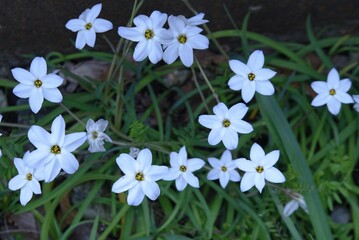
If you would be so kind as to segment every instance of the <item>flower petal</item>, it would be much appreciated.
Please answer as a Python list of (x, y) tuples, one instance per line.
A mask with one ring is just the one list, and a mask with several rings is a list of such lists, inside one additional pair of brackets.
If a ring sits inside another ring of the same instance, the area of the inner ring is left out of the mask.
[(255, 70), (253, 73), (255, 74), (255, 81), (263, 81), (268, 80), (274, 77), (276, 73), (276, 72), (270, 69), (266, 68), (262, 68), (262, 69)]
[(321, 106), (328, 103), (331, 99), (331, 97), (327, 91), (325, 92), (323, 92), (318, 95), (312, 100), (311, 105), (316, 107)]
[(354, 100), (353, 99), (348, 93), (340, 91), (337, 91), (335, 95), (334, 96), (337, 100), (345, 104), (354, 103)]
[(20, 203), (24, 206), (30, 201), (33, 195), (33, 193), (29, 187), (26, 186), (24, 187), (20, 190)]
[(236, 149), (238, 145), (238, 136), (237, 132), (232, 129), (228, 128), (225, 131), (225, 132), (222, 139), (224, 145), (227, 149), (232, 150)]
[(38, 181), (33, 179), (34, 180), (29, 181), (26, 187), (29, 187), (33, 193), (37, 194), (41, 194), (41, 187)]
[(34, 80), (36, 80), (36, 78), (33, 74), (26, 70), (21, 68), (15, 68), (11, 70), (13, 77), (19, 82), (25, 85), (32, 86), (34, 86)]
[(48, 100), (49, 101), (54, 103), (58, 103), (62, 102), (63, 98), (63, 97), (59, 89), (55, 88), (49, 88), (47, 89), (43, 89), (43, 93), (44, 99)]
[(163, 59), (167, 64), (171, 64), (178, 58), (179, 54), (178, 48), (178, 44), (170, 44), (165, 50), (163, 55)]
[(187, 171), (182, 174), (183, 179), (191, 186), (195, 188), (199, 188), (199, 182), (198, 178), (192, 173)]
[(331, 98), (327, 104), (327, 105), (329, 112), (333, 114), (334, 115), (338, 115), (340, 111), (341, 107), (341, 102), (340, 102), (336, 99), (335, 98)]
[(145, 174), (150, 170), (152, 162), (152, 154), (150, 150), (146, 148), (140, 151), (137, 157), (137, 162), (138, 162), (140, 166), (140, 170)]
[(229, 181), (229, 175), (230, 174), (221, 172), (220, 175), (219, 181), (222, 188), (226, 188), (227, 185)]
[(244, 158), (240, 158), (236, 160), (234, 160), (235, 165), (241, 170), (247, 172), (255, 172), (255, 169), (257, 165), (255, 163)]
[(133, 188), (129, 189), (129, 194), (128, 192), (127, 200), (128, 204), (133, 206), (137, 206), (142, 203), (143, 200), (145, 195), (140, 185), (141, 184), (136, 184)]
[(24, 161), (25, 165), (29, 167), (29, 168), (36, 169), (40, 167), (44, 164), (50, 160), (54, 158), (53, 154), (50, 154), (50, 150), (48, 149), (47, 151), (42, 149), (37, 149), (33, 151), (32, 151), (27, 158), (24, 158)]
[(92, 29), (90, 30), (84, 30), (84, 34), (86, 41), (87, 45), (91, 47), (94, 47), (96, 40), (96, 34), (94, 30)]
[(8, 186), (8, 188), (13, 191), (15, 191), (21, 188), (26, 185), (28, 181), (24, 175), (18, 175), (14, 177), (9, 181)]
[(93, 27), (95, 32), (97, 33), (101, 33), (111, 30), (113, 28), (113, 24), (109, 21), (104, 19), (99, 18), (97, 19), (93, 22)]
[(251, 71), (246, 64), (245, 64), (238, 60), (230, 60), (229, 63), (229, 65), (231, 69), (235, 74), (245, 77), (249, 76), (248, 75)]
[(145, 39), (143, 35), (139, 30), (137, 27), (120, 27), (119, 26), (118, 31), (119, 36), (120, 36), (126, 39), (136, 42), (145, 41)]
[(254, 143), (251, 148), (250, 153), (250, 158), (254, 163), (258, 163), (265, 157), (265, 153), (263, 149), (259, 144), (255, 143)]
[(320, 94), (324, 92), (328, 92), (328, 86), (327, 82), (321, 81), (315, 81), (311, 83), (311, 86), (314, 91), (318, 94)]
[(57, 176), (61, 170), (61, 166), (57, 159), (55, 158), (51, 161), (49, 161), (46, 165), (45, 163), (44, 170), (45, 174), (44, 178), (45, 182), (50, 182), (54, 180)]
[(240, 75), (236, 75), (232, 76), (228, 82), (228, 85), (230, 89), (237, 91), (242, 89), (243, 84), (245, 80), (247, 80), (246, 78)]
[(186, 147), (184, 145), (179, 151), (178, 157), (177, 160), (178, 161), (178, 165), (182, 165), (186, 164), (188, 156), (187, 155)]
[(247, 103), (252, 99), (255, 93), (256, 85), (254, 81), (246, 80), (243, 84), (241, 93), (243, 100)]
[(345, 78), (347, 79), (344, 79), (339, 82), (339, 86), (337, 90), (340, 91), (345, 92), (349, 91), (349, 88), (350, 90), (352, 84), (350, 80), (351, 79)]
[(164, 176), (161, 178), (166, 181), (171, 181), (176, 179), (180, 176), (182, 172), (178, 169), (180, 168), (171, 168), (167, 171), (169, 172)]
[(340, 79), (339, 74), (335, 68), (333, 68), (333, 70), (332, 68), (328, 74), (327, 81), (329, 89), (337, 89), (339, 87), (339, 83)]
[(149, 41), (145, 40), (146, 41), (140, 41), (136, 46), (134, 52), (133, 59), (136, 61), (143, 61), (148, 55), (148, 45)]
[(71, 174), (75, 173), (78, 169), (79, 167), (79, 163), (73, 154), (63, 149), (62, 148), (61, 154), (58, 154), (57, 157), (59, 163), (61, 167), (66, 173)]
[(70, 20), (66, 23), (65, 27), (73, 32), (77, 32), (82, 30), (86, 30), (85, 29), (86, 22), (84, 20), (80, 19), (72, 19)]
[(236, 182), (240, 181), (241, 178), (239, 173), (235, 170), (231, 170), (233, 171), (229, 171), (229, 179), (234, 182)]
[(46, 149), (50, 147), (52, 145), (49, 142), (51, 138), (51, 135), (46, 130), (39, 126), (35, 125), (34, 125), (29, 129), (28, 133), (28, 137), (31, 143), (37, 148), (42, 149)]
[(196, 171), (202, 168), (205, 164), (205, 163), (202, 159), (196, 158), (191, 158), (193, 159), (188, 159), (187, 164), (187, 171), (194, 172), (192, 171)]
[[(216, 169), (220, 169), (222, 166), (221, 160), (220, 162), (218, 159), (210, 157), (209, 159), (208, 157), (208, 161), (212, 167)], [(225, 152), (229, 152), (227, 149)]]
[(182, 191), (186, 188), (187, 184), (187, 183), (181, 174), (176, 180), (175, 183), (176, 187), (178, 191)]
[(15, 87), (13, 90), (14, 95), (15, 95), (20, 98), (29, 98), (31, 94), (34, 87), (34, 85), (26, 85), (21, 83), (16, 86)]
[(248, 190), (254, 186), (254, 180), (256, 173), (246, 172), (243, 177), (241, 181), (240, 188), (242, 192), (248, 191)]
[(65, 122), (61, 114), (53, 120), (51, 127), (51, 135), (54, 142), (49, 143), (52, 145), (55, 144), (60, 146), (61, 148), (64, 144), (65, 134)]
[(207, 37), (203, 35), (199, 34), (198, 34), (191, 37), (190, 38), (188, 42), (191, 48), (196, 49), (198, 49), (202, 50), (207, 49), (209, 45), (209, 41)]
[(150, 177), (151, 180), (156, 181), (157, 181), (163, 178), (169, 174), (169, 170), (168, 167), (164, 166), (162, 166), (152, 165), (150, 170), (151, 171), (147, 172), (146, 177)]
[(85, 44), (86, 46), (86, 41), (85, 32), (88, 30), (80, 30), (77, 34), (75, 45), (75, 46), (77, 49), (81, 49), (84, 48)]
[(258, 81), (260, 82), (256, 82), (256, 84), (255, 88), (257, 92), (261, 94), (266, 96), (273, 95), (275, 91), (275, 90), (271, 82), (269, 81)]
[(298, 209), (299, 205), (297, 201), (293, 200), (292, 200), (288, 202), (285, 206), (283, 210), (283, 214), (285, 217), (289, 217), (292, 213)]
[(102, 4), (100, 3), (95, 5), (94, 5), (86, 15), (86, 22), (89, 23), (93, 23), (96, 18), (97, 18), (100, 13), (102, 6)]
[(159, 12), (160, 11), (153, 11), (150, 16), (151, 17), (149, 17), (152, 22), (153, 29), (154, 28), (162, 28), (165, 23), (167, 20), (167, 14)]
[[(255, 181), (255, 186), (258, 190), (261, 193), (265, 185), (265, 181), (264, 174), (255, 174), (255, 178), (254, 183)], [(242, 180), (243, 182), (243, 179)]]
[(280, 152), (279, 150), (275, 150), (273, 151), (272, 151), (266, 155), (265, 156), (263, 161), (264, 167), (263, 165), (264, 169), (266, 169), (270, 168), (279, 160)]
[(141, 182), (140, 184), (144, 193), (149, 199), (153, 200), (153, 201), (157, 199), (160, 194), (160, 189), (158, 185), (158, 184), (153, 181), (144, 181), (146, 182)]
[(67, 150), (67, 151), (71, 152), (75, 150), (83, 144), (86, 140), (87, 139), (86, 134), (85, 132), (76, 132), (78, 133), (73, 133), (65, 135), (64, 142), (63, 146), (61, 146)]
[(243, 134), (247, 134), (252, 132), (253, 130), (253, 128), (251, 124), (245, 121), (241, 120), (236, 120), (238, 121), (232, 121), (231, 124), (230, 128), (239, 133)]
[(137, 182), (132, 176), (125, 175), (120, 178), (113, 184), (112, 189), (111, 191), (117, 193), (125, 192), (126, 191), (132, 188)]
[(228, 115), (229, 111), (227, 107), (224, 103), (221, 102), (219, 103), (215, 106), (213, 108), (213, 112), (222, 119), (228, 117)]
[(35, 114), (38, 113), (42, 106), (43, 100), (44, 100), (43, 97), (42, 89), (40, 88), (33, 88), (29, 97), (29, 102), (30, 108)]
[(212, 169), (208, 172), (207, 179), (210, 180), (214, 180), (219, 179), (220, 170), (216, 169)]
[(193, 50), (190, 46), (189, 44), (181, 44), (179, 48), (179, 55), (180, 59), (182, 62), (186, 67), (190, 67), (193, 63)]
[(229, 112), (229, 116), (232, 121), (235, 119), (238, 120), (243, 118), (247, 112), (249, 108), (244, 104), (243, 103), (239, 103), (234, 105), (228, 110)]
[(218, 128), (222, 127), (222, 123), (218, 116), (214, 115), (200, 115), (198, 120), (201, 125), (207, 128), (211, 128), (210, 129), (214, 128)]
[(42, 81), (42, 87), (47, 88), (56, 88), (60, 86), (63, 83), (64, 79), (57, 75), (52, 73), (42, 76), (40, 80)]
[(249, 57), (247, 64), (247, 65), (251, 70), (252, 71), (257, 70), (263, 68), (264, 62), (264, 55), (262, 51), (260, 50), (255, 50)]
[(30, 72), (38, 79), (39, 79), (47, 74), (47, 65), (45, 59), (42, 57), (35, 57), (31, 63), (30, 68)]
[(136, 166), (136, 162), (134, 158), (128, 154), (124, 153), (122, 153), (116, 158), (116, 162), (119, 167), (123, 173), (124, 172), (127, 175), (135, 176), (133, 175), (135, 175), (137, 171)]
[(225, 133), (224, 129), (222, 128), (213, 128), (210, 132), (208, 138), (208, 143), (211, 145), (216, 145), (222, 140)]
[[(14, 158), (14, 164), (20, 176), (21, 175), (26, 175), (28, 172), (28, 170), (24, 163), (24, 161), (20, 158)], [(26, 152), (24, 156), (24, 160), (25, 159), (28, 157), (28, 153), (30, 152)]]
[(267, 181), (275, 183), (281, 183), (286, 181), (284, 180), (286, 180), (284, 176), (277, 168), (273, 167), (264, 171), (264, 177)]
[(158, 63), (162, 58), (163, 56), (163, 52), (161, 44), (158, 42), (156, 42), (152, 41), (152, 45), (151, 49), (149, 53), (149, 60), (154, 64)]

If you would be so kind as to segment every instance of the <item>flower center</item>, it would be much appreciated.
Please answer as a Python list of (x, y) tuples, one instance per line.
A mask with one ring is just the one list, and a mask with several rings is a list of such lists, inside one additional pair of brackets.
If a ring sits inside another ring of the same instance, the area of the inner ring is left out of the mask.
[(187, 39), (186, 35), (183, 34), (179, 36), (178, 35), (177, 39), (179, 42), (183, 44), (186, 43)]
[(40, 88), (42, 85), (42, 81), (38, 79), (34, 81), (34, 83), (35, 87)]
[(331, 96), (332, 94), (332, 96), (336, 94), (336, 93), (335, 89), (331, 89), (329, 92)]
[(185, 172), (187, 170), (186, 166), (182, 165), (180, 167), (180, 171)]
[(32, 174), (31, 173), (27, 173), (26, 178), (29, 182), (30, 181), (32, 180)]
[(228, 127), (232, 124), (231, 123), (228, 119), (224, 119), (222, 123), (223, 127), (227, 128)]
[(227, 171), (227, 167), (226, 166), (222, 166), (221, 169), (224, 173), (225, 172)]
[(91, 23), (87, 23), (85, 26), (86, 30), (90, 30), (92, 28), (92, 24)]
[(151, 39), (155, 36), (154, 35), (153, 31), (148, 29), (148, 30), (145, 31), (145, 38), (147, 39)]
[(57, 145), (55, 145), (51, 147), (51, 152), (54, 154), (60, 154), (61, 152), (61, 148)]
[(98, 132), (97, 131), (93, 131), (92, 133), (92, 137), (93, 139), (97, 139), (98, 135)]
[(135, 179), (138, 181), (144, 181), (144, 174), (142, 172), (138, 172), (135, 176)]
[(256, 169), (256, 170), (258, 173), (262, 173), (264, 170), (265, 169), (261, 166), (257, 166)]
[(255, 74), (251, 73), (248, 74), (248, 78), (251, 82), (252, 81), (255, 79)]

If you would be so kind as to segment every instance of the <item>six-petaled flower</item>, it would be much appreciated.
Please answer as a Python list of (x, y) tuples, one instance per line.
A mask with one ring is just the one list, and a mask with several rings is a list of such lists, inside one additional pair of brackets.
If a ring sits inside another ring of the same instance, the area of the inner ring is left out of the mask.
[(95, 122), (91, 119), (89, 119), (86, 125), (87, 135), (87, 140), (89, 144), (90, 145), (88, 149), (90, 153), (97, 152), (102, 152), (106, 151), (106, 150), (103, 145), (104, 145), (104, 141), (112, 142), (111, 138), (106, 134), (104, 132), (107, 127), (108, 123), (108, 121), (101, 119), (96, 122)]

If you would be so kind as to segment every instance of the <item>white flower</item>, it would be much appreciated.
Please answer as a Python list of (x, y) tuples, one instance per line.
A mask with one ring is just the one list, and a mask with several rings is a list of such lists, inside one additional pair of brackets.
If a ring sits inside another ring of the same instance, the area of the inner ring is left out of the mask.
[(103, 145), (104, 145), (104, 141), (112, 142), (111, 138), (106, 134), (104, 132), (108, 125), (108, 121), (107, 121), (103, 119), (98, 120), (96, 123), (91, 119), (89, 119), (86, 125), (87, 135), (87, 140), (89, 144), (90, 145), (88, 149), (90, 153), (97, 152), (102, 152), (106, 151), (106, 150)]
[(327, 104), (328, 109), (331, 114), (336, 115), (339, 113), (341, 106), (341, 102), (346, 104), (354, 102), (352, 97), (347, 93), (351, 86), (351, 82), (348, 78), (341, 80), (337, 71), (334, 67), (329, 73), (327, 78), (327, 82), (321, 81), (314, 81), (311, 85), (314, 91), (318, 94), (312, 101), (311, 105), (317, 107), (322, 105)]
[(263, 95), (273, 95), (275, 90), (272, 84), (269, 80), (277, 73), (267, 68), (263, 68), (264, 62), (264, 56), (262, 50), (255, 50), (250, 56), (248, 60), (247, 65), (237, 60), (230, 60), (229, 63), (231, 70), (236, 74), (229, 79), (228, 86), (233, 90), (241, 90), (241, 94), (244, 101), (247, 103), (252, 99), (256, 91)]
[(232, 160), (232, 158), (231, 154), (229, 150), (225, 150), (222, 155), (220, 160), (215, 158), (208, 158), (208, 160), (213, 169), (210, 170), (207, 176), (208, 179), (211, 180), (219, 179), (221, 187), (225, 188), (230, 180), (234, 182), (239, 182), (240, 180), (240, 176), (238, 172), (236, 170), (236, 166)]
[(47, 65), (45, 59), (41, 57), (35, 57), (30, 66), (30, 71), (20, 68), (15, 68), (11, 70), (13, 77), (20, 83), (13, 89), (13, 93), (20, 98), (29, 98), (29, 102), (31, 110), (36, 114), (41, 108), (44, 99), (45, 99), (51, 102), (57, 103), (61, 102), (63, 98), (61, 93), (57, 88), (63, 83), (63, 79), (59, 76), (53, 73), (47, 74)]
[(272, 166), (278, 161), (280, 153), (278, 149), (271, 152), (266, 155), (261, 146), (256, 143), (254, 143), (251, 148), (250, 153), (250, 157), (251, 161), (244, 158), (241, 158), (235, 161), (236, 166), (241, 170), (246, 172), (242, 178), (240, 187), (242, 192), (244, 192), (248, 190), (254, 186), (261, 192), (265, 184), (265, 180), (275, 183), (281, 183), (285, 181), (285, 176), (276, 168)]
[(200, 13), (188, 19), (183, 16), (183, 15), (178, 16), (178, 18), (179, 18), (188, 26), (196, 26), (201, 25), (208, 22), (208, 20), (203, 19), (203, 18), (205, 14), (204, 13)]
[(24, 161), (29, 159), (29, 152), (26, 152), (24, 156), (24, 160), (20, 158), (14, 158), (14, 164), (19, 174), (10, 180), (8, 185), (9, 189), (15, 191), (20, 189), (20, 203), (24, 206), (29, 202), (33, 195), (33, 193), (37, 194), (41, 194), (41, 187), (39, 181), (43, 180), (43, 168), (33, 169), (25, 166)]
[(127, 201), (129, 205), (138, 206), (143, 200), (145, 195), (152, 200), (156, 200), (160, 193), (160, 189), (156, 181), (160, 180), (162, 177), (168, 173), (168, 168), (164, 166), (160, 166), (152, 165), (152, 152), (148, 149), (142, 149), (138, 155), (137, 160), (136, 160), (128, 154), (122, 153), (116, 160), (117, 164), (121, 170), (125, 175), (115, 182), (112, 187), (112, 192), (119, 193), (129, 190), (129, 193), (127, 197)]
[(133, 57), (135, 61), (142, 61), (148, 56), (150, 61), (154, 64), (158, 63), (163, 57), (163, 52), (161, 44), (171, 39), (171, 35), (163, 27), (167, 19), (167, 14), (162, 13), (158, 11), (154, 11), (149, 17), (144, 15), (140, 15), (134, 18), (133, 21), (136, 27), (118, 27), (118, 34), (122, 37), (127, 39), (138, 43), (135, 48)]
[(354, 95), (352, 96), (355, 104), (353, 105), (355, 106), (353, 106), (356, 111), (359, 112), (359, 95)]
[(211, 145), (215, 145), (222, 141), (225, 147), (230, 150), (237, 148), (238, 142), (238, 133), (247, 134), (253, 131), (252, 125), (242, 120), (248, 109), (245, 104), (241, 103), (235, 104), (229, 110), (224, 103), (218, 103), (213, 109), (214, 115), (203, 115), (199, 116), (199, 123), (204, 127), (212, 129), (209, 134), (208, 139), (208, 143)]
[(65, 26), (68, 29), (74, 32), (78, 32), (76, 38), (75, 47), (78, 49), (82, 49), (86, 44), (91, 47), (94, 47), (96, 39), (96, 33), (102, 33), (110, 30), (114, 27), (110, 21), (101, 18), (97, 18), (100, 13), (102, 6), (101, 2), (100, 4), (97, 4), (90, 9), (86, 9), (79, 17), (78, 19), (72, 19), (67, 22)]
[(187, 159), (187, 154), (185, 146), (180, 149), (179, 153), (173, 152), (170, 153), (170, 163), (171, 167), (167, 176), (163, 177), (163, 180), (170, 181), (175, 180), (176, 187), (178, 191), (183, 191), (188, 184), (195, 188), (199, 188), (199, 181), (197, 177), (193, 173), (201, 168), (205, 165), (204, 161), (198, 158)]
[(134, 158), (138, 158), (137, 157), (140, 151), (140, 149), (135, 147), (130, 147), (130, 150), (129, 155)]
[(285, 206), (283, 210), (283, 215), (287, 217), (289, 217), (293, 212), (297, 210), (299, 206), (307, 213), (308, 213), (308, 211), (306, 203), (302, 195), (298, 193), (294, 192), (289, 192), (287, 193), (292, 199), (292, 200), (288, 202)]
[(208, 38), (203, 35), (201, 35), (202, 29), (194, 26), (188, 25), (186, 26), (185, 22), (179, 17), (169, 16), (168, 21), (170, 28), (169, 30), (172, 35), (172, 40), (164, 44), (165, 52), (164, 50), (163, 60), (168, 64), (173, 63), (179, 56), (182, 62), (185, 66), (190, 67), (193, 63), (193, 49), (199, 49), (203, 50), (208, 48), (209, 42)]
[(51, 134), (41, 127), (35, 125), (30, 128), (28, 132), (28, 137), (30, 141), (37, 149), (30, 153), (29, 158), (24, 159), (25, 165), (31, 168), (38, 168), (44, 165), (45, 181), (48, 182), (52, 181), (59, 173), (62, 168), (66, 173), (71, 174), (77, 171), (79, 164), (76, 158), (71, 152), (73, 151), (83, 144), (86, 140), (86, 133), (84, 132), (73, 133), (65, 135), (65, 122), (62, 116), (60, 115), (54, 119), (51, 128)]

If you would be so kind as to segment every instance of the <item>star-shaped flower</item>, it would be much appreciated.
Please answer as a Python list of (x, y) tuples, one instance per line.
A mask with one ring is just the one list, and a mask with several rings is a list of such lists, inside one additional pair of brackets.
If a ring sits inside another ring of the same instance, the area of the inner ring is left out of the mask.
[(188, 26), (196, 26), (201, 25), (208, 22), (208, 20), (203, 19), (205, 14), (204, 13), (200, 13), (188, 19), (184, 16), (182, 15), (177, 16)]
[(354, 95), (352, 96), (354, 101), (354, 106), (353, 106), (356, 111), (359, 112), (359, 95)]
[(208, 141), (209, 145), (215, 145), (222, 141), (225, 147), (230, 150), (237, 148), (238, 144), (238, 133), (247, 134), (253, 131), (252, 125), (242, 120), (248, 109), (245, 104), (241, 103), (235, 104), (229, 110), (224, 103), (220, 102), (213, 109), (214, 115), (203, 115), (199, 116), (199, 123), (203, 126), (212, 129), (209, 134)]
[(31, 110), (36, 114), (41, 108), (44, 99), (45, 99), (51, 102), (57, 103), (61, 102), (63, 98), (61, 93), (58, 88), (63, 82), (63, 79), (59, 76), (53, 73), (47, 74), (47, 65), (45, 59), (41, 57), (35, 57), (30, 66), (30, 71), (20, 68), (15, 68), (11, 70), (13, 77), (20, 83), (13, 89), (13, 93), (20, 98), (29, 98), (29, 102)]
[(182, 62), (185, 66), (190, 67), (193, 63), (193, 49), (199, 49), (203, 50), (208, 48), (209, 42), (208, 38), (203, 35), (201, 35), (202, 29), (195, 26), (187, 25), (185, 23), (181, 17), (169, 16), (168, 21), (170, 28), (169, 30), (172, 35), (172, 40), (164, 44), (165, 50), (163, 56), (163, 60), (168, 64), (173, 63), (179, 56)]
[(284, 216), (289, 217), (293, 212), (297, 210), (299, 206), (307, 213), (308, 213), (308, 211), (306, 203), (303, 196), (301, 194), (294, 192), (293, 192), (290, 191), (286, 193), (292, 198), (292, 200), (288, 202), (285, 206), (283, 210), (283, 214)]
[(111, 138), (106, 134), (104, 132), (108, 125), (108, 121), (107, 121), (103, 119), (98, 120), (96, 123), (91, 119), (89, 119), (86, 125), (87, 135), (87, 140), (89, 144), (90, 145), (88, 149), (90, 153), (97, 152), (102, 152), (106, 151), (106, 150), (103, 145), (104, 145), (104, 141), (112, 142)]
[(186, 188), (187, 184), (195, 188), (199, 188), (199, 181), (197, 177), (192, 172), (199, 170), (205, 165), (204, 161), (198, 158), (187, 159), (187, 154), (185, 146), (180, 149), (179, 153), (173, 152), (170, 153), (170, 163), (171, 167), (167, 176), (164, 177), (163, 180), (170, 181), (175, 180), (176, 187), (178, 191), (182, 191)]
[(140, 15), (134, 18), (133, 21), (136, 27), (124, 27), (120, 26), (118, 29), (118, 34), (122, 37), (127, 39), (138, 43), (135, 48), (133, 57), (135, 61), (142, 61), (148, 56), (150, 61), (154, 64), (158, 63), (163, 57), (163, 52), (161, 44), (171, 39), (170, 34), (163, 27), (167, 19), (167, 14), (162, 13), (158, 11), (154, 11), (149, 17), (144, 15)]
[(20, 189), (20, 203), (24, 206), (32, 199), (33, 193), (37, 194), (41, 194), (41, 187), (39, 181), (43, 180), (43, 168), (34, 169), (27, 167), (24, 163), (24, 161), (29, 159), (29, 152), (26, 152), (24, 156), (24, 160), (20, 158), (14, 158), (14, 164), (19, 174), (10, 180), (8, 186), (10, 190), (15, 191)]
[(337, 71), (337, 70), (333, 68), (329, 73), (327, 78), (327, 82), (321, 81), (314, 81), (311, 85), (314, 91), (318, 94), (312, 101), (311, 105), (317, 107), (326, 104), (330, 113), (337, 116), (341, 108), (341, 103), (348, 104), (354, 102), (352, 97), (347, 93), (351, 86), (351, 82), (348, 78), (341, 80)]
[(242, 178), (240, 187), (242, 192), (244, 192), (248, 190), (254, 186), (261, 192), (265, 185), (265, 180), (275, 183), (281, 183), (285, 181), (285, 176), (276, 168), (272, 166), (278, 161), (280, 153), (278, 149), (271, 152), (266, 155), (261, 146), (256, 143), (251, 146), (250, 155), (251, 161), (244, 158), (240, 158), (234, 161), (236, 166), (241, 170), (246, 172)]
[(231, 154), (229, 150), (225, 150), (222, 155), (220, 160), (216, 158), (208, 158), (208, 160), (213, 169), (210, 170), (207, 176), (208, 180), (214, 180), (219, 179), (221, 187), (225, 188), (230, 180), (234, 182), (239, 182), (240, 180), (240, 176), (238, 172), (236, 170), (236, 166), (232, 160), (232, 158)]
[(102, 6), (101, 2), (100, 4), (97, 4), (90, 9), (86, 9), (79, 17), (78, 19), (72, 19), (67, 22), (65, 26), (68, 29), (74, 32), (78, 32), (76, 38), (75, 47), (78, 49), (82, 49), (86, 44), (91, 47), (94, 47), (96, 39), (96, 33), (102, 33), (110, 30), (114, 27), (110, 21), (101, 18), (97, 18), (100, 13)]
[(233, 90), (241, 90), (242, 99), (247, 103), (252, 99), (256, 91), (263, 95), (273, 95), (275, 90), (272, 83), (268, 80), (275, 76), (276, 72), (272, 70), (267, 68), (263, 68), (264, 62), (264, 56), (262, 50), (255, 50), (250, 56), (248, 60), (247, 65), (237, 60), (230, 60), (229, 63), (231, 70), (236, 74), (229, 79), (228, 86)]
[(148, 149), (144, 149), (139, 152), (136, 160), (128, 154), (122, 153), (116, 160), (117, 164), (121, 170), (125, 175), (115, 182), (112, 187), (112, 192), (119, 193), (129, 190), (129, 193), (127, 197), (127, 201), (129, 205), (138, 206), (143, 200), (145, 195), (152, 200), (156, 200), (160, 194), (160, 189), (156, 181), (162, 179), (168, 172), (168, 168), (164, 166), (151, 165), (152, 163), (152, 152)]
[(28, 137), (30, 141), (37, 149), (30, 153), (28, 158), (24, 160), (26, 166), (36, 169), (44, 165), (45, 181), (48, 182), (53, 181), (62, 168), (67, 174), (72, 174), (76, 172), (79, 166), (79, 164), (72, 152), (80, 146), (86, 141), (86, 132), (81, 132), (73, 133), (65, 135), (65, 122), (62, 116), (60, 115), (54, 119), (51, 128), (51, 134), (41, 127), (35, 125), (30, 128), (28, 132)]

